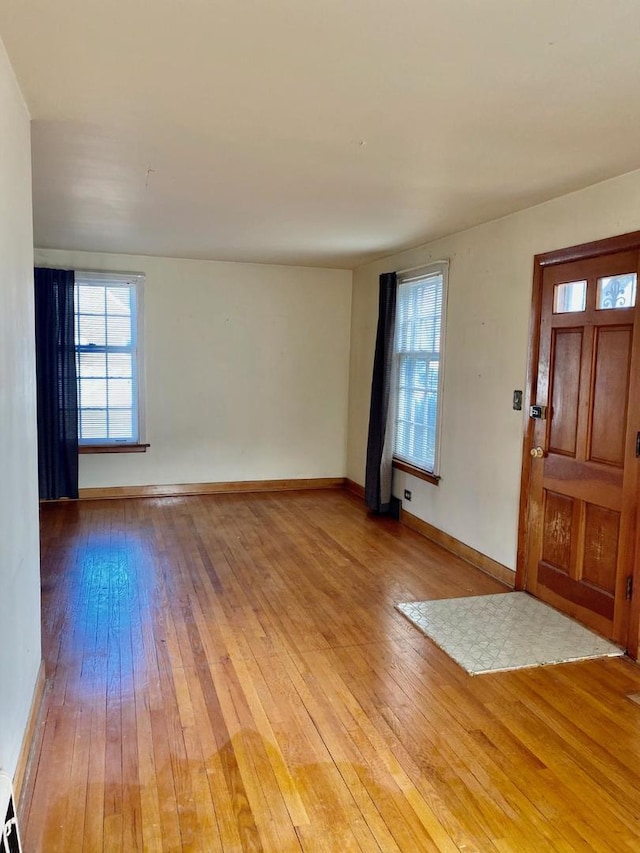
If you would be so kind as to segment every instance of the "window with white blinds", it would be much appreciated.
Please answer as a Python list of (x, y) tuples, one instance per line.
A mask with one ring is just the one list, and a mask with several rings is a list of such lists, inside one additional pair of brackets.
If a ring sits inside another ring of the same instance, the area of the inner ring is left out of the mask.
[(447, 264), (441, 263), (399, 278), (397, 297), (395, 347), (396, 370), (395, 407), (395, 433), (394, 456), (403, 461), (430, 474), (438, 475), (439, 422), (442, 381), (442, 360)]
[(75, 272), (75, 336), (79, 415), (79, 445), (135, 444), (140, 442), (140, 425), (139, 338), (138, 329), (143, 275), (104, 274)]

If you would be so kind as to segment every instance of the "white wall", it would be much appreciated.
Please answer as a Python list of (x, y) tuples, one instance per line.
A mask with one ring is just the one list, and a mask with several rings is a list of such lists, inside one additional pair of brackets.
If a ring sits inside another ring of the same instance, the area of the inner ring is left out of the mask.
[(400, 270), (449, 257), (450, 269), (442, 431), (441, 482), (437, 487), (397, 471), (394, 476), (394, 493), (401, 498), (405, 487), (414, 493), (407, 510), (512, 569), (515, 565), (522, 443), (523, 415), (512, 410), (512, 390), (524, 389), (534, 254), (640, 229), (640, 172), (634, 172), (407, 252), (397, 254), (355, 270), (353, 288), (348, 455), (348, 476), (362, 485), (364, 478), (371, 377), (377, 318), (378, 277), (381, 272)]
[(145, 272), (144, 301), (147, 439), (152, 446), (146, 454), (81, 455), (80, 487), (88, 487), (345, 476), (346, 461), (351, 283), (350, 271), (41, 250), (36, 250), (36, 265), (81, 269)]
[(34, 342), (32, 218), (29, 116), (3, 47), (0, 41), (0, 237), (0, 466), (2, 480), (0, 495), (0, 768), (13, 775), (26, 725), (41, 657), (40, 634), (40, 597)]

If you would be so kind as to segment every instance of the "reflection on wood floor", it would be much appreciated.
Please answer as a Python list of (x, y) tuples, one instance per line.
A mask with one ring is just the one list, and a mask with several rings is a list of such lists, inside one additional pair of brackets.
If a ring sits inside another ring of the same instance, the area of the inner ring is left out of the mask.
[(367, 517), (360, 500), (338, 491), (72, 503), (47, 506), (42, 511), (43, 644), (48, 678), (43, 716), (21, 804), (24, 848), (29, 853), (128, 851), (403, 851), (628, 851), (640, 849), (640, 707), (625, 697), (640, 690), (640, 669), (626, 659), (611, 659), (471, 678), (394, 610), (395, 601), (499, 592), (502, 586), (399, 524)]

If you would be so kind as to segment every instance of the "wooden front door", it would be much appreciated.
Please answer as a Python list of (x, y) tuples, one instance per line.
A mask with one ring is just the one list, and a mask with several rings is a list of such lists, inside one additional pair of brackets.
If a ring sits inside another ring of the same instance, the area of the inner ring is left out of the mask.
[(532, 388), (532, 419), (524, 452), (530, 453), (528, 516), (526, 521), (525, 586), (528, 591), (626, 647), (635, 549), (640, 433), (640, 328), (636, 289), (640, 253), (637, 249), (541, 267), (540, 316), (536, 378)]

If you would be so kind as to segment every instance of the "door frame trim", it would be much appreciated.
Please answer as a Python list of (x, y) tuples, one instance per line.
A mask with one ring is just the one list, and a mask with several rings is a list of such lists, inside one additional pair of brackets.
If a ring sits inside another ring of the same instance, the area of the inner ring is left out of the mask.
[[(524, 412), (528, 412), (537, 385), (541, 319), (543, 271), (547, 267), (558, 264), (588, 259), (602, 255), (640, 249), (640, 230), (625, 234), (534, 255), (532, 293), (528, 345), (527, 372), (523, 404)], [(515, 590), (523, 590), (526, 586), (528, 536), (529, 495), (531, 475), (531, 458), (529, 452), (532, 442), (534, 422), (525, 414), (523, 422), (522, 464), (519, 508)], [(640, 594), (635, 594), (631, 601), (629, 618), (628, 653), (637, 660), (640, 637)], [(634, 572), (634, 584), (637, 589), (640, 585), (636, 576), (639, 572)]]

